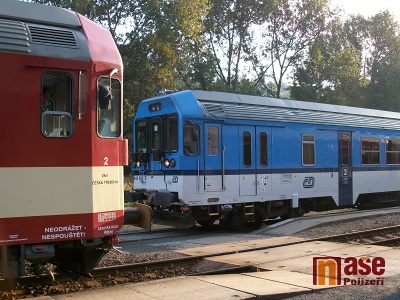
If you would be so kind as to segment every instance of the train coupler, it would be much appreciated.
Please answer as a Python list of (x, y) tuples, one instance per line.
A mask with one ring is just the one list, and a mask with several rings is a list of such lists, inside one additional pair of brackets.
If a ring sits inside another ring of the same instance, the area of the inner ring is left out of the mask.
[(149, 231), (151, 230), (151, 216), (152, 212), (151, 207), (148, 206), (144, 204), (137, 203), (133, 203), (131, 207), (125, 208), (124, 213), (124, 224), (127, 224), (143, 228)]

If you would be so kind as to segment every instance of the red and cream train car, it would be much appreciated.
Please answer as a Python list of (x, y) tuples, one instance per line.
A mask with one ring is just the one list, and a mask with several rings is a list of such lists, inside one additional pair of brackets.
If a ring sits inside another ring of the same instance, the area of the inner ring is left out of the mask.
[(92, 270), (101, 258), (117, 241), (117, 232), (124, 223), (123, 166), (128, 164), (127, 141), (122, 138), (122, 59), (112, 37), (108, 31), (79, 14), (60, 8), (11, 0), (2, 0), (0, 12), (0, 59), (2, 67), (0, 101), (1, 105), (0, 190), (0, 276), (5, 279), (18, 278), (25, 274), (26, 265), (32, 265), (38, 273), (43, 271), (43, 265), (49, 262), (72, 274), (86, 274)]

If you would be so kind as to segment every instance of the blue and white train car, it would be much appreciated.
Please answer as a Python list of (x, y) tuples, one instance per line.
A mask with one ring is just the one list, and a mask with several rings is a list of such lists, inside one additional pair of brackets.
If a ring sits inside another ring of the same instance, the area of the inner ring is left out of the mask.
[(373, 207), (385, 202), (395, 202), (399, 201), (400, 179), (400, 113), (316, 103), (206, 91), (184, 91), (148, 99), (141, 102), (134, 120), (134, 149), (132, 167), (134, 174), (134, 198), (146, 202), (153, 207), (154, 217), (164, 221), (168, 220), (180, 226), (184, 224), (191, 226), (195, 221), (206, 226), (217, 220), (227, 222), (233, 227), (240, 227), (250, 221), (261, 221), (267, 218), (301, 215), (305, 211), (330, 209), (336, 207)]

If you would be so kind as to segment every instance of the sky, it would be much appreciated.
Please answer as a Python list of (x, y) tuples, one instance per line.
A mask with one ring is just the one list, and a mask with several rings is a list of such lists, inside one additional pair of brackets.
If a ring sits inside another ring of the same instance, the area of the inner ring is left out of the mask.
[(395, 16), (396, 21), (400, 22), (400, 1), (396, 0), (331, 0), (331, 6), (341, 6), (346, 14), (360, 14), (365, 17), (369, 17), (374, 15), (379, 12), (387, 9), (391, 13)]

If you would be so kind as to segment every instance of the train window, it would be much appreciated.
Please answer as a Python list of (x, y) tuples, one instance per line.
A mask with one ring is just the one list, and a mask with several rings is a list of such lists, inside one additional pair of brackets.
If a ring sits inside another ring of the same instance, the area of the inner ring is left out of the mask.
[(348, 166), (349, 164), (349, 137), (345, 135), (342, 135), (341, 138), (341, 162), (342, 166)]
[(199, 153), (199, 126), (197, 125), (191, 124), (189, 125), (185, 125), (184, 128), (184, 154), (187, 155), (198, 155)]
[(110, 78), (106, 77), (102, 77), (98, 79), (98, 93), (97, 110), (98, 124), (97, 128), (98, 130), (98, 134), (100, 137), (111, 138), (119, 137), (121, 134), (121, 85), (119, 80), (112, 78), (110, 83)]
[(178, 149), (178, 118), (175, 114), (171, 116), (167, 116), (166, 119), (166, 132), (165, 151), (170, 152), (176, 152)]
[(361, 163), (364, 165), (380, 164), (380, 148), (379, 139), (374, 139), (365, 138), (361, 139)]
[(386, 140), (386, 164), (400, 164), (400, 140), (388, 140), (390, 139)]
[(156, 150), (154, 151), (160, 150), (161, 140), (161, 131), (160, 120), (156, 119), (158, 120), (153, 120), (151, 124), (151, 146), (152, 150)]
[(252, 153), (251, 136), (251, 132), (247, 131), (244, 131), (243, 134), (243, 163), (245, 167), (251, 167), (252, 163)]
[(69, 74), (57, 73), (51, 73), (49, 72), (42, 75), (42, 83), (41, 114), (41, 130), (43, 135), (50, 138), (63, 138), (71, 136), (72, 132), (72, 79)]
[(303, 135), (302, 138), (302, 164), (306, 166), (307, 165), (315, 165), (315, 160), (316, 162), (315, 155), (315, 137), (312, 135)]
[(214, 126), (209, 126), (208, 129), (208, 155), (218, 155), (219, 153), (219, 131), (218, 127)]
[(136, 153), (147, 153), (147, 139), (148, 141), (147, 132), (147, 125), (146, 120), (139, 120), (137, 121), (136, 122)]
[(268, 166), (268, 137), (266, 132), (261, 132), (260, 135), (260, 164), (263, 168), (264, 167)]

